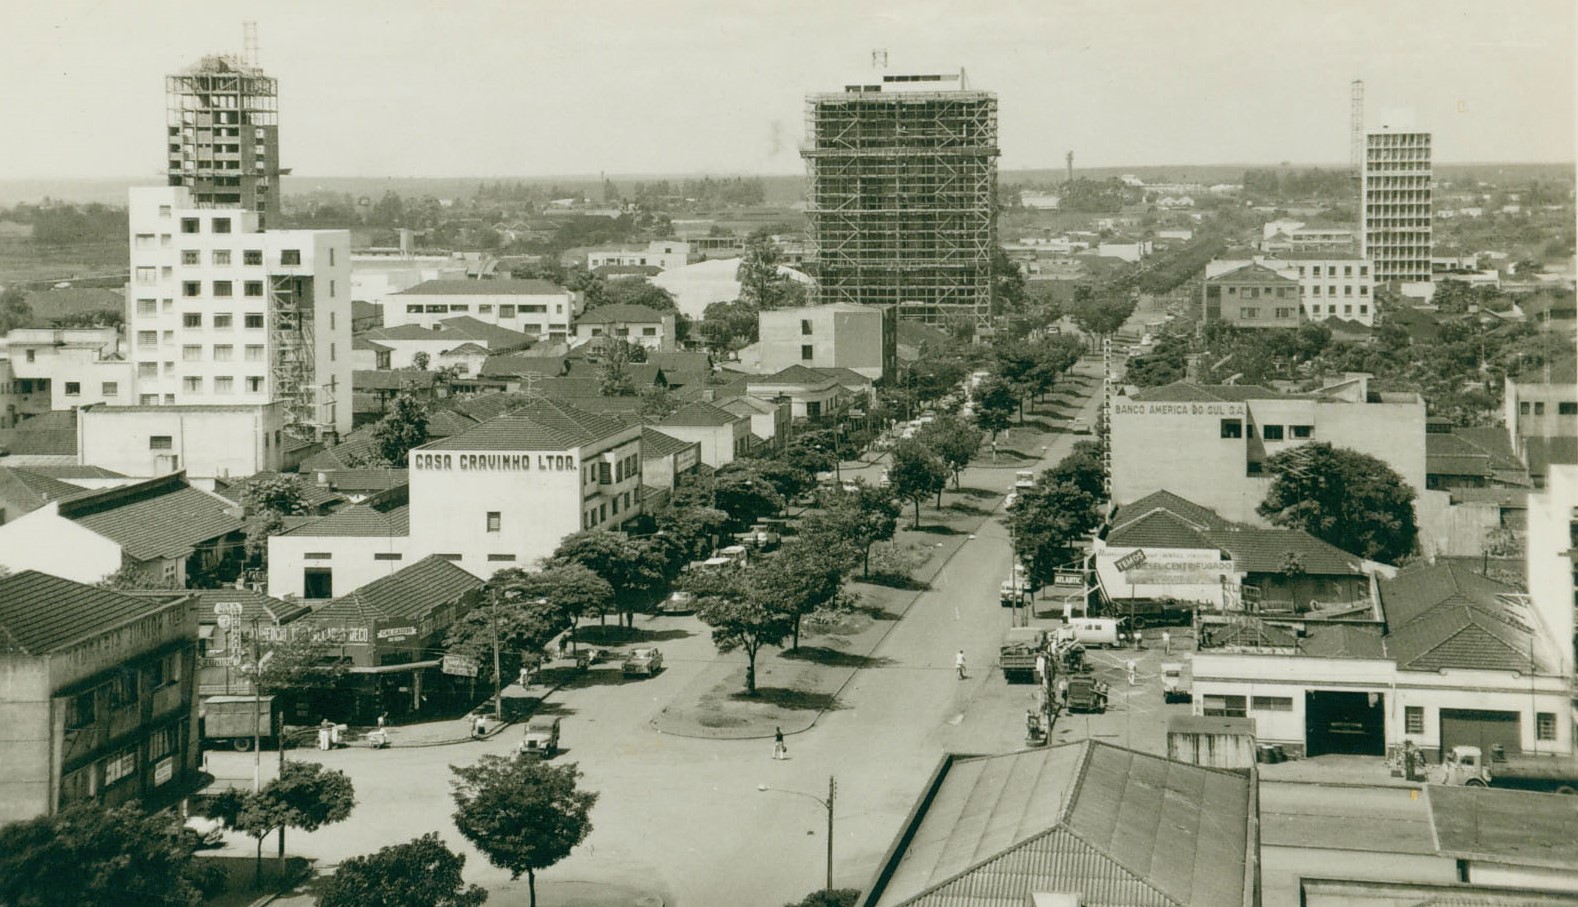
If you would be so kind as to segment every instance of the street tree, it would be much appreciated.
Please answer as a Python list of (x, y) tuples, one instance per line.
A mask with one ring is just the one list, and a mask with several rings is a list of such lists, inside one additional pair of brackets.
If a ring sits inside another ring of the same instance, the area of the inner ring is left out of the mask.
[(697, 616), (711, 628), (714, 645), (721, 654), (739, 650), (748, 658), (744, 692), (749, 696), (757, 695), (756, 666), (758, 654), (765, 645), (780, 646), (792, 630), (792, 617), (782, 609), (772, 590), (764, 589), (756, 583), (753, 568), (731, 566), (690, 569), (681, 574), (676, 585), (694, 596)]
[(107, 808), (92, 800), (73, 802), (55, 813), (0, 826), (0, 903), (13, 907), (119, 907), (132, 904), (149, 907), (196, 907), (222, 885), (222, 871), (211, 861), (194, 858), (181, 833), (180, 820), (167, 813), (148, 813), (135, 804)]
[(635, 396), (637, 392), (628, 370), (628, 365), (633, 361), (630, 343), (618, 338), (605, 338), (602, 348), (602, 361), (598, 369), (599, 394), (603, 396)]
[(1395, 470), (1377, 458), (1350, 449), (1334, 447), (1327, 443), (1310, 443), (1281, 452), (1266, 461), (1263, 469), (1274, 478), (1265, 498), (1256, 511), (1278, 526), (1301, 529), (1339, 548), (1370, 559), (1393, 563), (1414, 552), (1418, 531), (1412, 503), (1417, 494)]
[(0, 292), (0, 336), (14, 329), (29, 326), (34, 321), (33, 313), (25, 292), (17, 286), (11, 286)]
[(795, 297), (804, 293), (781, 270), (782, 257), (769, 229), (763, 228), (753, 232), (746, 240), (744, 252), (736, 275), (741, 285), (740, 300), (760, 310), (769, 310), (794, 304)]
[(824, 495), (819, 509), (803, 517), (800, 534), (833, 551), (848, 544), (858, 554), (862, 568), (862, 576), (870, 576), (870, 551), (876, 542), (893, 539), (902, 505), (890, 491), (857, 482), (855, 492), (831, 491)]
[(756, 594), (769, 595), (789, 618), (792, 649), (798, 649), (802, 619), (831, 605), (839, 595), (843, 576), (850, 564), (837, 547), (824, 546), (804, 537), (788, 539), (777, 552), (762, 559), (759, 565), (752, 567), (750, 581)]
[(747, 462), (735, 462), (721, 468), (713, 476), (713, 490), (716, 507), (729, 514), (735, 528), (745, 528), (762, 518), (781, 512), (786, 504), (783, 496), (755, 465)]
[(919, 524), (921, 501), (941, 493), (946, 484), (948, 473), (947, 465), (928, 447), (913, 438), (898, 443), (892, 450), (892, 464), (889, 470), (890, 487), (894, 495), (899, 499), (912, 502), (914, 509), (914, 527), (918, 528)]
[(1105, 473), (1101, 455), (1101, 445), (1093, 441), (1079, 441), (1074, 444), (1069, 454), (1044, 474), (1050, 484), (1069, 482), (1085, 491), (1093, 497), (1099, 499), (1103, 497)]
[(990, 434), (991, 440), (995, 443), (998, 433), (1007, 430), (1012, 423), (1012, 417), (1018, 405), (1019, 399), (1018, 395), (1010, 384), (998, 378), (987, 377), (978, 384), (973, 393), (976, 421), (980, 428)]
[(384, 847), (372, 854), (348, 858), (341, 862), (333, 874), (319, 882), (316, 898), (317, 907), (461, 907), (477, 907), (487, 900), (487, 891), (479, 886), (466, 884), (462, 876), (466, 856), (450, 851), (435, 831), (407, 842)]
[(694, 559), (703, 557), (710, 553), (719, 537), (725, 530), (730, 519), (728, 514), (720, 509), (701, 503), (676, 505), (672, 503), (654, 517), (654, 522), (659, 536), (670, 540), (675, 562), (671, 566), (671, 573), (677, 573), (677, 568)]
[(619, 279), (607, 282), (597, 306), (589, 306), (583, 311), (590, 311), (598, 307), (611, 304), (624, 304), (641, 306), (665, 313), (677, 313), (677, 304), (672, 294), (667, 290), (652, 283), (646, 278), (634, 277)]
[(406, 468), (408, 451), (428, 442), (428, 412), (410, 393), (401, 393), (394, 400), (390, 410), (373, 428), (372, 437), (374, 448), (385, 465), (396, 468)]
[(787, 502), (816, 487), (815, 474), (786, 456), (754, 461), (752, 465), (757, 475), (768, 483), (778, 494), (780, 498)]
[(1022, 491), (1009, 512), (1008, 526), (1015, 552), (1039, 584), (1050, 581), (1056, 568), (1069, 558), (1073, 542), (1088, 533), (1100, 523), (1096, 497), (1071, 482), (1052, 480), (1044, 473), (1032, 488)]
[(261, 851), (263, 839), (276, 830), (279, 836), (279, 856), (283, 858), (286, 826), (312, 831), (324, 825), (341, 821), (348, 817), (354, 805), (354, 788), (349, 778), (343, 772), (327, 769), (319, 763), (293, 761), (284, 763), (277, 778), (257, 792), (228, 789), (215, 798), (210, 810), (228, 825), (254, 839), (256, 844), (255, 880), (261, 877)]
[(951, 473), (956, 491), (960, 488), (960, 474), (979, 451), (985, 433), (975, 424), (956, 416), (944, 415), (923, 427), (917, 434), (918, 439), (940, 457)]
[(421, 371), (425, 371), (429, 369), (431, 362), (431, 358), (430, 354), (424, 351), (417, 351), (412, 358), (412, 367)]
[(496, 572), (485, 588), (480, 602), (450, 626), (445, 639), (445, 652), (471, 658), (486, 670), (479, 672), (494, 681), (494, 713), (501, 711), (500, 691), (505, 679), (522, 665), (538, 663), (548, 641), (573, 623), (563, 605), (544, 596), (536, 574), (517, 567)]
[(605, 530), (587, 530), (564, 537), (549, 560), (551, 566), (581, 565), (606, 581), (611, 589), (614, 608), (625, 618), (626, 626), (633, 626), (635, 612), (650, 604), (652, 597), (661, 586), (664, 578), (662, 557), (656, 548), (648, 542)]
[(644, 419), (659, 421), (676, 411), (681, 406), (680, 402), (666, 386), (654, 386), (642, 388), (636, 395), (642, 400), (636, 414)]
[(524, 874), (528, 877), (529, 905), (536, 906), (535, 882), (537, 873), (560, 862), (585, 840), (592, 830), (590, 812), (598, 799), (598, 793), (577, 789), (582, 775), (575, 764), (552, 765), (522, 757), (484, 756), (470, 766), (451, 766), (453, 799), (457, 809), (453, 816), (459, 831), (495, 866), (509, 872), (514, 880)]

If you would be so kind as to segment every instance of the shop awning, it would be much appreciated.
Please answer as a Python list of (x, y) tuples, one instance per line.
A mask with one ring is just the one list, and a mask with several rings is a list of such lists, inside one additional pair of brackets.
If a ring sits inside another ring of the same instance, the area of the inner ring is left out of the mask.
[(393, 665), (365, 666), (357, 666), (349, 668), (349, 673), (356, 674), (384, 674), (424, 670), (428, 668), (438, 667), (442, 661), (438, 659), (434, 659)]

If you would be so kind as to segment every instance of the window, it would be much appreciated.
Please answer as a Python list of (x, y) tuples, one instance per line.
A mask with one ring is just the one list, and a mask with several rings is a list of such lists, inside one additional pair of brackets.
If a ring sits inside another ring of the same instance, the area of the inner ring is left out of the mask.
[(243, 255), (243, 264), (250, 266), (261, 266), (263, 263), (263, 255), (261, 250), (244, 250)]
[(227, 280), (225, 281), (213, 281), (213, 295), (216, 297), (231, 297), (233, 294), (233, 283)]
[(1256, 711), (1292, 711), (1292, 697), (1254, 696), (1251, 702), (1252, 709)]
[(1536, 401), (1533, 405), (1533, 410), (1535, 415), (1543, 415), (1545, 412), (1545, 403), (1542, 401)]
[(217, 249), (212, 251), (211, 256), (213, 265), (227, 266), (231, 264), (232, 256), (232, 251), (228, 249)]
[(1359, 296), (1369, 296), (1369, 286), (1360, 286), (1359, 291)]
[(136, 751), (131, 747), (111, 756), (105, 760), (105, 786), (108, 787), (134, 774), (136, 770)]
[(1241, 317), (1245, 319), (1257, 319), (1259, 316), (1259, 309), (1255, 307), (1241, 309)]
[(217, 329), (229, 329), (233, 327), (233, 315), (230, 313), (217, 313), (212, 316), (213, 322), (212, 326)]
[(137, 314), (140, 316), (153, 316), (157, 314), (157, 304), (155, 299), (137, 299)]
[(183, 345), (183, 361), (200, 361), (202, 358), (202, 345)]
[(146, 361), (138, 363), (138, 376), (142, 378), (155, 378), (158, 374), (158, 366), (156, 362)]
[(249, 313), (244, 315), (244, 326), (249, 329), (262, 329), (264, 326), (264, 316), (260, 313)]
[(136, 674), (129, 670), (122, 670), (115, 675), (106, 687), (111, 711), (122, 709), (136, 705), (138, 701), (138, 679)]
[(1203, 714), (1208, 717), (1247, 717), (1246, 696), (1216, 695), (1206, 694), (1203, 698)]
[(1343, 271), (1343, 275), (1346, 277), (1351, 277), (1353, 270), (1352, 266), (1344, 266)]
[(149, 739), (149, 755), (150, 761), (159, 760), (179, 750), (180, 725), (172, 725), (154, 732)]
[(171, 205), (160, 205), (158, 208), (158, 214), (160, 218), (170, 218), (173, 213)]
[(113, 397), (118, 396), (118, 382), (111, 381), (101, 382), (101, 395), (107, 397)]
[(329, 254), (329, 265), (334, 267), (335, 263), (335, 256), (336, 250), (332, 247), (328, 250)]
[(1544, 741), (1554, 741), (1556, 737), (1556, 718), (1555, 713), (1547, 712), (1539, 712), (1536, 716), (1536, 732), (1537, 740)]
[(1289, 427), (1293, 438), (1298, 439), (1308, 439), (1312, 437), (1313, 433), (1313, 426), (1307, 425), (1293, 425)]
[(1578, 402), (1563, 401), (1558, 403), (1558, 415), (1578, 415)]
[(486, 559), (490, 562), (513, 562), (517, 560), (517, 556), (513, 554), (489, 554)]
[(234, 346), (229, 344), (217, 345), (213, 348), (213, 357), (214, 361), (231, 361), (233, 357)]
[(802, 361), (811, 361), (814, 357), (813, 345), (801, 345), (801, 355), (800, 357)]
[(486, 531), (492, 533), (496, 533), (501, 531), (501, 512), (488, 512), (486, 516)]
[(199, 250), (182, 250), (182, 264), (188, 266), (193, 266), (200, 265), (201, 258), (201, 254)]
[(301, 254), (299, 249), (287, 249), (281, 251), (281, 265), (301, 265)]
[(231, 219), (228, 217), (215, 217), (212, 221), (212, 232), (218, 234), (229, 234), (231, 231)]
[(644, 337), (653, 337), (657, 336), (657, 329), (654, 327), (644, 327), (641, 332)]
[(200, 313), (183, 313), (183, 327), (188, 328), (202, 328), (202, 317)]
[(253, 393), (261, 392), (263, 388), (263, 378), (260, 376), (248, 376), (246, 379), (246, 387), (248, 392)]
[(1362, 277), (1368, 277), (1368, 266), (1362, 264), (1359, 269), (1359, 275)]
[(64, 392), (66, 396), (80, 396), (81, 390), (81, 386), (80, 382), (68, 381), (64, 383)]
[(463, 560), (463, 555), (456, 553), (441, 553), (436, 555), (441, 558), (453, 562), (458, 562)]
[(599, 522), (603, 522), (607, 520), (608, 516), (608, 507), (606, 503), (600, 505), (598, 510), (599, 516)]
[(1291, 308), (1277, 308), (1275, 311), (1275, 317), (1279, 319), (1285, 319), (1293, 317), (1294, 310)]
[(808, 319), (802, 319), (800, 323), (802, 335), (810, 335), (813, 333), (812, 326), (812, 322)]
[(1317, 296), (1317, 297), (1321, 295), (1321, 286), (1316, 285), (1312, 287), (1312, 295)]
[(201, 296), (201, 281), (185, 281), (182, 286), (183, 288), (183, 296), (189, 298)]
[(150, 669), (150, 685), (156, 689), (175, 684), (180, 680), (180, 670), (179, 653), (172, 653), (156, 660)]
[(1225, 439), (1228, 438), (1236, 439), (1242, 437), (1242, 422), (1237, 419), (1223, 419), (1220, 423), (1220, 437)]
[(184, 234), (196, 234), (200, 232), (200, 221), (196, 218), (181, 218), (181, 232)]
[(1424, 733), (1424, 712), (1423, 707), (1413, 706), (1405, 706), (1405, 733), (1418, 735)]
[(71, 729), (80, 729), (93, 726), (96, 722), (96, 691), (91, 690), (73, 697), (67, 704), (66, 725)]
[(512, 305), (506, 305), (500, 304), (498, 314), (500, 318), (512, 318), (516, 317), (516, 306)]
[(247, 345), (245, 348), (245, 360), (251, 362), (261, 362), (264, 358), (264, 346), (260, 345)]
[(1368, 306), (1361, 304), (1359, 307), (1359, 314), (1364, 315), (1368, 314)]
[(215, 379), (215, 394), (234, 394), (234, 378), (231, 376), (217, 376)]
[(402, 553), (384, 552), (376, 552), (373, 557), (375, 561), (400, 561), (403, 557)]
[(1529, 415), (1531, 411), (1531, 404), (1527, 401), (1519, 403), (1519, 411), (1520, 415)]
[[(157, 331), (137, 331), (137, 342), (139, 347), (157, 347), (158, 339)], [(1524, 404), (1525, 408), (1528, 405)]]
[(1281, 425), (1265, 425), (1262, 430), (1262, 439), (1269, 441), (1279, 441), (1284, 439), (1284, 427)]
[(202, 378), (199, 376), (187, 376), (183, 378), (183, 391), (190, 393), (201, 393), (202, 389)]

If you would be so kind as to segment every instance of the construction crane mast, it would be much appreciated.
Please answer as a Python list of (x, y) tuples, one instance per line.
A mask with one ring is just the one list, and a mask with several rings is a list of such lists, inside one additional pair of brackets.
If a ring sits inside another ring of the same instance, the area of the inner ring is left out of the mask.
[(1356, 179), (1360, 176), (1364, 162), (1364, 82), (1356, 78), (1350, 85), (1351, 102), (1350, 123), (1350, 166), (1352, 174)]

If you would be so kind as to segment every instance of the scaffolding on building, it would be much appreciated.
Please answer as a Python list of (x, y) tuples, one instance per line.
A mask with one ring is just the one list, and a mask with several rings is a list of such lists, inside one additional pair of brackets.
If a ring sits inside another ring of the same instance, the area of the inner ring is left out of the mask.
[(818, 256), (818, 301), (897, 306), (900, 317), (938, 325), (966, 317), (979, 333), (991, 329), (991, 260), (996, 238), (997, 102), (993, 93), (969, 90), (884, 92), (878, 86), (853, 86), (846, 92), (809, 95), (806, 106), (808, 146), (803, 152), (809, 175), (808, 217)]
[(332, 384), (323, 385), (316, 382), (315, 367), (314, 295), (312, 276), (270, 275), (269, 288), (270, 373), (272, 385), (271, 398), (282, 404), (286, 432), (294, 437), (315, 441), (334, 426), (325, 414), (331, 411), (335, 389)]
[(203, 207), (238, 207), (259, 212), (261, 216), (278, 210), (281, 170), (278, 155), (278, 82), (261, 70), (231, 56), (208, 56), (184, 72), (166, 77), (167, 109), (167, 172), (169, 185), (190, 187), (194, 202)]

